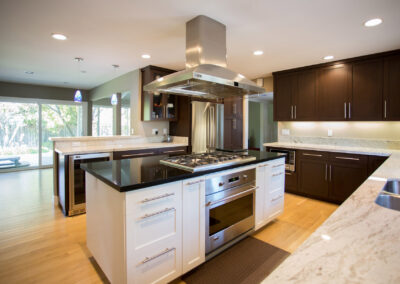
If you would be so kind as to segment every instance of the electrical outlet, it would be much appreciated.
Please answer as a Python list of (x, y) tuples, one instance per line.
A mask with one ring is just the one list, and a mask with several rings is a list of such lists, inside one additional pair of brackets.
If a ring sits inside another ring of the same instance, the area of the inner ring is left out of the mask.
[(328, 137), (332, 137), (333, 135), (333, 130), (332, 129), (328, 129)]
[(163, 129), (163, 134), (166, 135), (168, 134), (168, 129), (166, 128)]
[(131, 135), (134, 135), (134, 128), (131, 128)]
[(290, 134), (290, 130), (288, 129), (282, 129), (282, 135), (285, 136), (289, 136)]
[(152, 134), (154, 135), (158, 135), (158, 129), (152, 129)]

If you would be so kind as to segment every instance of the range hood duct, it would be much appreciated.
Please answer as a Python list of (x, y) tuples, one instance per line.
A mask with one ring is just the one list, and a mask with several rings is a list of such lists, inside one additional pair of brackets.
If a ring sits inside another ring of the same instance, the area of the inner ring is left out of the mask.
[(144, 91), (155, 93), (167, 93), (216, 99), (226, 97), (252, 95), (265, 93), (265, 89), (260, 87), (240, 74), (232, 71), (226, 68), (226, 26), (204, 15), (200, 15), (186, 23), (186, 69), (160, 78), (144, 86)]

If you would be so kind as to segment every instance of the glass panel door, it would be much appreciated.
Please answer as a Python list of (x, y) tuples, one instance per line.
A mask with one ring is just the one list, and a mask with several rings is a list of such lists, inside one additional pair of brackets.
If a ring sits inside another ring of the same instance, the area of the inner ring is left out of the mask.
[(92, 112), (92, 135), (95, 136), (109, 136), (113, 135), (113, 110), (112, 106), (107, 106), (93, 105)]
[(51, 137), (70, 137), (81, 136), (83, 135), (82, 124), (82, 105), (50, 104), (42, 104), (42, 141), (41, 150), (42, 159), (41, 161), (42, 165), (53, 165), (53, 143), (48, 139)]
[(25, 167), (35, 167), (39, 165), (39, 105), (35, 103), (0, 102), (0, 170)]
[(169, 119), (176, 119), (176, 103), (177, 99), (175, 95), (171, 95), (167, 94), (166, 97), (167, 102), (166, 105), (166, 118)]

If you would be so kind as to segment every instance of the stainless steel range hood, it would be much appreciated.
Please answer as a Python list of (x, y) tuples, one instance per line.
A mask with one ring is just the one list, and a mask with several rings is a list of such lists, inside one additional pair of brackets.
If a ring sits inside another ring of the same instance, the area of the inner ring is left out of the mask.
[(259, 94), (264, 93), (265, 89), (258, 86), (253, 82), (247, 79), (242, 75), (226, 68), (226, 26), (206, 16), (200, 15), (186, 23), (186, 70), (177, 72), (158, 79), (144, 86), (144, 91), (159, 93), (168, 93), (191, 96), (211, 98), (218, 98)]

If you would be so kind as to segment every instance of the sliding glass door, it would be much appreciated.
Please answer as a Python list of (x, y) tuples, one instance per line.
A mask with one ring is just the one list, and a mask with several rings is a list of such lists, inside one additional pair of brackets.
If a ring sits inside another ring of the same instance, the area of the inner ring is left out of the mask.
[(37, 167), (39, 164), (39, 105), (34, 103), (26, 103), (0, 102), (0, 169), (30, 167)]
[(82, 105), (48, 104), (41, 104), (41, 122), (42, 127), (41, 136), (41, 165), (53, 165), (53, 143), (49, 139), (52, 137), (70, 137), (81, 136), (83, 135), (82, 126)]
[(87, 103), (77, 104), (71, 102), (52, 100), (38, 100), (7, 98), (0, 98), (0, 172), (21, 169), (44, 167), (52, 166), (53, 162), (53, 143), (48, 139), (51, 137), (68, 137), (81, 136), (85, 134), (84, 127), (87, 118), (85, 114)]

